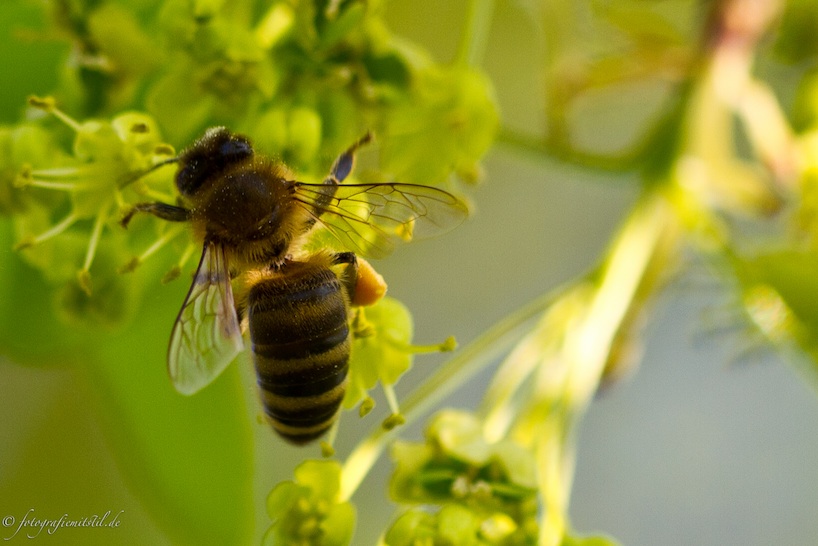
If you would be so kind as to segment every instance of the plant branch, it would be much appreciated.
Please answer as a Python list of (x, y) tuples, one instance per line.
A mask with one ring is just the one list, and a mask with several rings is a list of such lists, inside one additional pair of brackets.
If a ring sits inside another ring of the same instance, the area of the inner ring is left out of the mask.
[[(549, 293), (534, 300), (500, 321), (446, 362), (422, 384), (415, 389), (402, 403), (402, 413), (408, 425), (430, 410), (481, 370), (490, 364), (520, 338), (522, 330), (548, 307), (555, 297)], [(366, 475), (381, 455), (394, 431), (388, 431), (379, 425), (350, 453), (344, 465), (341, 483), (341, 500), (347, 500), (352, 496)]]
[(495, 4), (494, 0), (470, 0), (466, 24), (458, 48), (455, 60), (456, 64), (467, 66), (477, 66), (481, 63), (488, 44), (488, 40)]

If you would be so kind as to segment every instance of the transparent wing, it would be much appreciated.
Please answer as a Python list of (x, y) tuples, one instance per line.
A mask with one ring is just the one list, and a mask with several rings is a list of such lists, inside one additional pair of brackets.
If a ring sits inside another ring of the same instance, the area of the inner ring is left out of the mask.
[(300, 183), (296, 184), (296, 198), (313, 215), (317, 224), (325, 228), (347, 249), (369, 258), (381, 258), (391, 253), (397, 243), (441, 234), (459, 225), (469, 213), (466, 204), (447, 192), (430, 186), (393, 183), (325, 185)]
[(235, 307), (229, 273), (223, 249), (220, 245), (206, 243), (194, 280), (174, 325), (168, 351), (168, 372), (176, 390), (185, 395), (193, 394), (212, 382), (230, 363), (244, 347)]

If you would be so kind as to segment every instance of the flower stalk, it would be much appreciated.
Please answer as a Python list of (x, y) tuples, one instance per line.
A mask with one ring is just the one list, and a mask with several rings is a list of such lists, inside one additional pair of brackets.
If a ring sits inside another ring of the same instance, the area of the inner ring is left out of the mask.
[(539, 365), (535, 371), (533, 392), (525, 407), (515, 420), (511, 434), (519, 443), (533, 447), (538, 461), (540, 489), (546, 513), (540, 532), (540, 544), (544, 546), (559, 546), (568, 528), (568, 509), (575, 465), (575, 440), (579, 424), (600, 384), (616, 339), (623, 331), (624, 321), (635, 306), (644, 306), (647, 296), (658, 288), (659, 272), (670, 270), (668, 260), (678, 246), (680, 231), (672, 207), (660, 192), (652, 192), (633, 210), (613, 244), (600, 270), (598, 279), (568, 292), (565, 296), (579, 303), (572, 306), (574, 313), (567, 315), (562, 332), (540, 332), (539, 335), (560, 336), (539, 355)]

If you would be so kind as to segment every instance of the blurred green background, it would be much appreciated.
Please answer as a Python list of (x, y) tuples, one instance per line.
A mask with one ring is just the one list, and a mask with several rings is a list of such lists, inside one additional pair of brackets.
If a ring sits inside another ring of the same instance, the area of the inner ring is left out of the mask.
[[(648, 343), (642, 366), (634, 376), (597, 398), (583, 426), (571, 513), (576, 529), (607, 532), (629, 546), (814, 544), (818, 535), (818, 466), (818, 415), (814, 393), (771, 351), (745, 351), (749, 342), (729, 316), (726, 292), (693, 262), (679, 282), (665, 295), (647, 327)], [(485, 180), (473, 193), (477, 214), (458, 230), (439, 239), (410, 245), (376, 266), (389, 283), (391, 293), (414, 312), (417, 343), (433, 343), (452, 333), (464, 345), (518, 306), (579, 275), (594, 265), (638, 191), (634, 179), (593, 174), (498, 144), (485, 161)], [(51, 518), (122, 512), (118, 529), (63, 529), (31, 539), (52, 544), (175, 544), (184, 539), (166, 534), (174, 514), (159, 522), (138, 500), (140, 473), (128, 470), (112, 455), (111, 442), (126, 442), (133, 431), (118, 429), (116, 415), (100, 411), (115, 406), (115, 391), (101, 401), (93, 386), (104, 379), (75, 362), (84, 358), (71, 347), (59, 347), (62, 362), (23, 367), (0, 356), (0, 517), (22, 518), (33, 507), (36, 517)], [(541, 131), (543, 42), (524, 2), (498, 2), (484, 66), (494, 83), (505, 125), (533, 133)], [(236, 510), (255, 510), (255, 544), (268, 524), (263, 502), (268, 492), (306, 455), (318, 457), (317, 446), (299, 449), (284, 444), (258, 421), (251, 366), (246, 362), (205, 396), (235, 398), (236, 412), (246, 413), (248, 431), (225, 431), (224, 444), (253, 440), (256, 462), (253, 470), (220, 467), (196, 467), (197, 453), (190, 453), (190, 468), (168, 468), (168, 479), (185, 472), (206, 491), (243, 472), (254, 472), (252, 496), (236, 500)], [(0, 3), (0, 55), (4, 84), (0, 90), (0, 119), (8, 124), (18, 120), (27, 94), (47, 94), (55, 84), (55, 66), (65, 53), (62, 43), (18, 40), (19, 30), (38, 25), (36, 3), (14, 0)], [(187, 287), (180, 282), (147, 289), (146, 304), (165, 320), (132, 326), (133, 331), (113, 333), (99, 344), (132, 343), (133, 360), (112, 365), (133, 366), (135, 382), (162, 380), (166, 337)], [(391, 0), (386, 15), (394, 31), (427, 47), (442, 62), (454, 57), (468, 3)], [(609, 96), (590, 103), (580, 117), (590, 142), (603, 145), (625, 141), (663, 91), (659, 85), (622, 93), (612, 110)], [(373, 544), (394, 510), (385, 500), (389, 463), (381, 461), (353, 499), (360, 514), (355, 544)], [(2, 324), (15, 320), (15, 310), (39, 300), (26, 289), (27, 274), (6, 244), (0, 248), (0, 282), (5, 283)], [(342, 457), (376, 421), (344, 415), (336, 449)], [(398, 394), (406, 393), (445, 357), (438, 355), (417, 359), (416, 370), (397, 385)], [(479, 377), (447, 402), (454, 407), (474, 407), (489, 376)], [(220, 430), (220, 416), (207, 414), (207, 400), (183, 399), (179, 408)], [(229, 523), (201, 520), (201, 543), (208, 543), (209, 530)], [(34, 322), (25, 343), (50, 343)], [(691, 2), (657, 2), (670, 10), (690, 7)], [(189, 498), (193, 512), (208, 499)], [(406, 429), (406, 436), (419, 436), (421, 424)], [(27, 543), (23, 530), (8, 543)], [(16, 525), (0, 529), (3, 539), (12, 535)], [(148, 348), (134, 341), (152, 338), (157, 342)], [(171, 422), (159, 429), (178, 434)]]

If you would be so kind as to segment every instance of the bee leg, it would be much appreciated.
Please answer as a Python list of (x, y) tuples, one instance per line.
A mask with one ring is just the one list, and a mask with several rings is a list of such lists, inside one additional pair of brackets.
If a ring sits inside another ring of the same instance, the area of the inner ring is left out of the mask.
[(353, 170), (355, 153), (359, 147), (371, 141), (372, 137), (371, 133), (368, 132), (335, 160), (328, 176), (323, 180), (323, 184), (326, 188), (321, 190), (321, 195), (316, 198), (313, 210), (313, 216), (305, 223), (305, 231), (311, 229), (324, 209), (331, 201), (335, 193), (335, 189)]
[(358, 260), (356, 255), (352, 252), (340, 252), (333, 255), (333, 265), (346, 265), (344, 272), (340, 279), (351, 301), (354, 298), (358, 274)]
[(132, 218), (136, 213), (141, 212), (148, 213), (165, 220), (175, 222), (180, 222), (189, 221), (191, 217), (191, 211), (183, 207), (158, 202), (152, 203), (139, 203), (135, 205), (124, 214), (120, 222), (123, 227), (127, 227)]
[(327, 184), (330, 179), (336, 184), (342, 182), (350, 173), (354, 165), (354, 156), (358, 148), (366, 144), (372, 140), (372, 134), (368, 132), (356, 142), (347, 150), (336, 159), (331, 169), (329, 177), (324, 183)]

